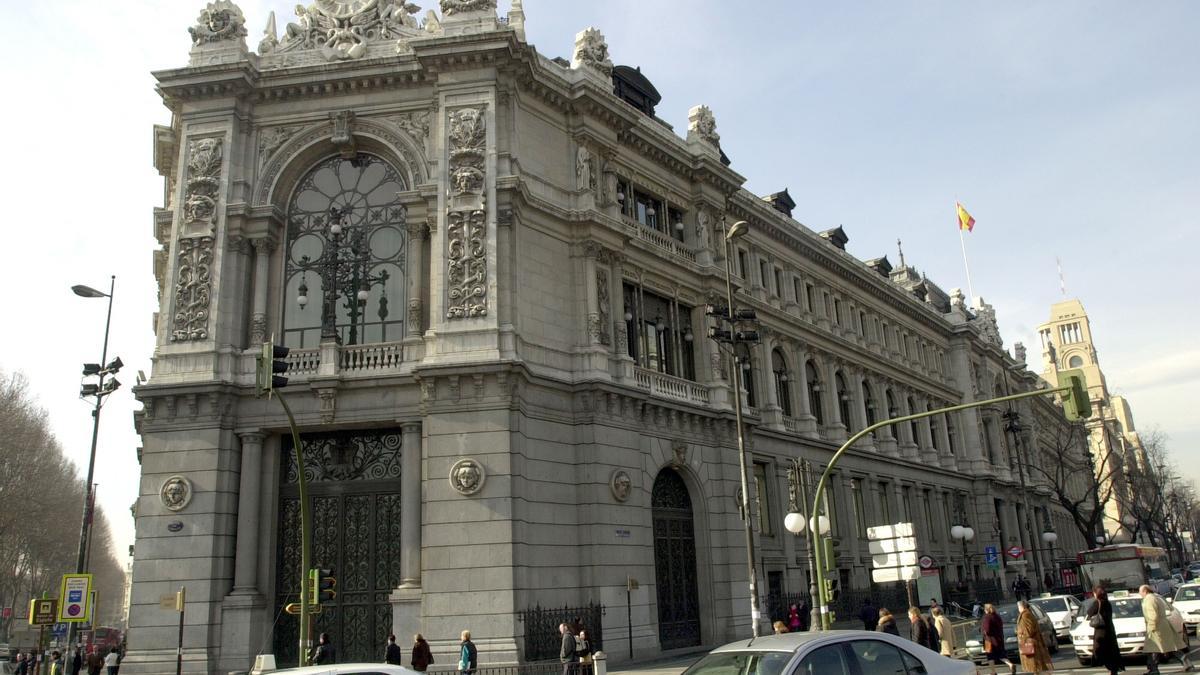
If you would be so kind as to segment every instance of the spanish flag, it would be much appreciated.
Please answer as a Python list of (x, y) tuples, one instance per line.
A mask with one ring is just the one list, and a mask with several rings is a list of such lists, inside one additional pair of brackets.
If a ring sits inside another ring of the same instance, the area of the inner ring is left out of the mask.
[(956, 202), (957, 216), (960, 230), (965, 230), (969, 232), (973, 231), (975, 220), (965, 209), (960, 203)]

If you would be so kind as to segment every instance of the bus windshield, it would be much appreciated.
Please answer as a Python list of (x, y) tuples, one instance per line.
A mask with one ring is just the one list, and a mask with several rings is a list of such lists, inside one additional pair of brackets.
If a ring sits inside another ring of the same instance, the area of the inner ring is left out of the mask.
[(1097, 585), (1101, 586), (1110, 591), (1117, 590), (1136, 590), (1147, 581), (1145, 568), (1142, 560), (1137, 558), (1130, 559), (1091, 563), (1084, 563), (1081, 567), (1085, 588), (1089, 589)]

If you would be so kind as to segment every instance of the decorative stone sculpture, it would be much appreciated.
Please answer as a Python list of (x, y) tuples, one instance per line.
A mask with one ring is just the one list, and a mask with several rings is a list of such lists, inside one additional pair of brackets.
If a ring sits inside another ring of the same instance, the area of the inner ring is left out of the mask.
[(446, 319), (454, 319), (486, 316), (488, 307), (487, 286), (487, 217), (485, 194), (486, 121), (483, 107), (454, 109), (448, 113), (449, 177), (450, 210), (447, 216), (446, 249)]
[(1016, 342), (1014, 345), (1014, 358), (1017, 363), (1022, 364), (1027, 363), (1027, 350), (1025, 346), (1022, 342)]
[(575, 48), (572, 63), (572, 68), (586, 67), (597, 71), (605, 76), (610, 78), (613, 68), (613, 63), (609, 57), (607, 44), (603, 35), (599, 30), (592, 26), (576, 34)]
[(986, 341), (997, 346), (1003, 346), (1003, 342), (999, 332), (996, 314), (993, 306), (979, 298), (979, 305), (976, 310), (978, 325), (981, 337)]
[(719, 147), (720, 136), (716, 131), (716, 121), (711, 109), (705, 105), (699, 105), (691, 108), (689, 112), (688, 141), (697, 139), (715, 147)]
[(333, 126), (333, 131), (330, 139), (332, 144), (339, 149), (340, 155), (346, 159), (353, 159), (357, 153), (356, 143), (353, 134), (353, 128), (355, 117), (355, 112), (348, 110), (328, 113)]
[(208, 4), (206, 8), (199, 14), (196, 25), (188, 29), (195, 46), (225, 41), (238, 40), (247, 35), (244, 16), (239, 7), (228, 0), (217, 0)]
[(187, 187), (184, 202), (184, 224), (189, 225), (197, 224), (205, 227), (202, 231), (207, 234), (215, 223), (215, 214), (220, 183), (219, 179), (223, 152), (221, 138), (203, 138), (190, 141), (188, 153), (187, 172)]
[(457, 14), (471, 12), (495, 11), (497, 4), (496, 0), (440, 0), (440, 5), (443, 15), (450, 16)]
[(608, 272), (603, 269), (596, 269), (597, 304), (598, 314), (596, 339), (603, 345), (609, 345), (611, 341), (607, 328), (610, 322), (610, 293)]
[(364, 57), (371, 45), (422, 36), (424, 32), (414, 15), (421, 10), (419, 6), (401, 0), (317, 0), (308, 6), (296, 5), (296, 22), (287, 24), (282, 38), (276, 37), (275, 18), (271, 16), (259, 46), (260, 54), (271, 55), (307, 51), (314, 51), (327, 61), (349, 60)]
[(594, 188), (592, 166), (592, 155), (585, 145), (580, 144), (577, 150), (576, 160), (577, 189), (581, 192), (591, 192)]
[(630, 475), (624, 470), (618, 469), (613, 472), (610, 479), (610, 489), (615, 499), (619, 502), (625, 502), (628, 498), (631, 492), (632, 482)]
[(165, 480), (160, 489), (160, 498), (163, 504), (168, 510), (177, 512), (185, 508), (190, 501), (193, 491), (191, 482), (183, 476), (175, 475)]
[(676, 440), (672, 442), (672, 452), (671, 465), (677, 469), (685, 467), (687, 463), (688, 445), (686, 441), (680, 440)]
[(451, 468), (449, 475), (450, 484), (456, 491), (463, 495), (469, 495), (477, 493), (482, 489), (486, 476), (485, 472), (481, 464), (471, 458), (464, 458), (456, 462)]

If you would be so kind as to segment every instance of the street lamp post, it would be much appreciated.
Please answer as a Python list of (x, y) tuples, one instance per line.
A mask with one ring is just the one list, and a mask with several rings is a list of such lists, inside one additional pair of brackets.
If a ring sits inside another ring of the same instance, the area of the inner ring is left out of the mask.
[[(108, 303), (101, 361), (97, 364), (85, 364), (83, 370), (84, 376), (99, 376), (96, 384), (87, 383), (82, 386), (81, 397), (91, 396), (94, 400), (92, 413), (93, 426), (86, 480), (83, 513), (77, 558), (76, 573), (82, 574), (87, 572), (94, 504), (94, 487), (93, 482), (101, 409), (105, 398), (119, 388), (120, 384), (115, 378), (105, 381), (106, 376), (115, 375), (123, 365), (119, 357), (107, 362), (107, 351), (111, 322), (112, 299), (115, 288), (115, 274), (110, 279), (110, 291), (105, 293), (85, 285), (74, 285), (71, 290), (78, 296), (86, 298), (108, 298)], [(77, 623), (71, 622), (67, 642), (69, 648), (75, 643)]]
[(815, 547), (821, 543), (819, 537), (828, 531), (828, 520), (823, 516), (815, 521), (809, 518), (808, 512), (809, 490), (809, 482), (811, 478), (811, 464), (807, 459), (793, 462), (793, 468), (789, 470), (789, 480), (794, 481), (793, 486), (799, 488), (800, 495), (798, 499), (793, 495), (790, 511), (784, 519), (784, 528), (796, 536), (807, 532), (807, 555), (809, 570), (810, 629), (815, 631), (822, 630), (818, 600), (815, 554)]
[(710, 306), (707, 313), (729, 322), (730, 330), (724, 330), (718, 326), (710, 329), (709, 336), (719, 343), (731, 344), (732, 357), (729, 362), (730, 373), (729, 378), (733, 391), (736, 431), (741, 489), (741, 505), (746, 545), (748, 578), (751, 607), (752, 635), (758, 638), (761, 613), (759, 604), (753, 535), (750, 517), (747, 462), (742, 416), (741, 393), (741, 372), (736, 354), (736, 344), (755, 344), (758, 340), (758, 331), (738, 328), (743, 324), (747, 324), (757, 319), (753, 309), (736, 310), (733, 302), (731, 242), (747, 233), (749, 229), (748, 221), (737, 221), (727, 229), (722, 219), (722, 230), (725, 255), (726, 306), (723, 310)]
[(963, 570), (968, 592), (970, 591), (973, 580), (967, 548), (968, 543), (974, 539), (975, 534), (974, 530), (970, 526), (965, 524), (965, 518), (963, 518), (964, 525), (955, 525), (951, 528), (950, 533), (952, 538), (961, 542), (963, 555)]

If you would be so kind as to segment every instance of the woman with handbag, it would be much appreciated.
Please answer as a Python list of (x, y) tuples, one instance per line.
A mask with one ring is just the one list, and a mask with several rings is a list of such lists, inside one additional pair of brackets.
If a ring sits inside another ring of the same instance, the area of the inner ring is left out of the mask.
[(591, 675), (592, 671), (593, 657), (593, 652), (588, 635), (586, 630), (580, 630), (576, 640), (577, 649), (576, 653), (579, 658), (579, 669), (580, 675)]
[(1106, 590), (1101, 586), (1097, 585), (1093, 590), (1094, 600), (1087, 612), (1088, 622), (1093, 629), (1093, 657), (1096, 664), (1107, 669), (1113, 674), (1123, 671), (1124, 667), (1117, 639), (1116, 631), (1113, 621), (1113, 609), (1107, 598)]
[(991, 664), (991, 675), (996, 675), (996, 665), (1004, 665), (1008, 667), (1010, 673), (1015, 673), (1015, 665), (1007, 657), (1002, 617), (996, 612), (995, 608), (990, 602), (983, 606), (983, 617), (981, 623), (981, 630), (983, 641), (985, 661)]
[(1017, 602), (1019, 613), (1016, 632), (1021, 662), (1023, 670), (1034, 673), (1043, 673), (1053, 670), (1050, 655), (1037, 620), (1026, 601)]

